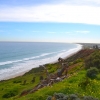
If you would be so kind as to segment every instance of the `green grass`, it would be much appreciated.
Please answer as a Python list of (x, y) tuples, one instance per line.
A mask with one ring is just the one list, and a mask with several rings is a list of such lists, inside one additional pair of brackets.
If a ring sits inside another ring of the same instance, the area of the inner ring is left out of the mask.
[(81, 96), (85, 96), (83, 95), (89, 96), (89, 95), (100, 99), (100, 89), (97, 87), (100, 87), (100, 81), (96, 80), (98, 79), (92, 80), (89, 79), (89, 83), (90, 82), (86, 87), (85, 85), (85, 88), (80, 87), (79, 84), (84, 81), (86, 80), (85, 75), (86, 71), (84, 70), (83, 70), (78, 73), (76, 73), (68, 78), (68, 79), (63, 80), (62, 82), (56, 83), (51, 87), (45, 87), (36, 92), (32, 94), (29, 94), (25, 96), (18, 99), (19, 100), (46, 100), (46, 99), (49, 95), (53, 95), (56, 91), (56, 93), (73, 94), (77, 94)]
[[(46, 98), (50, 95), (54, 95), (52, 94), (57, 93), (72, 94), (77, 94), (81, 96), (85, 96), (83, 95), (89, 96), (89, 95), (100, 99), (100, 89), (97, 87), (100, 87), (100, 80), (98, 80), (100, 76), (99, 74), (98, 78), (93, 80), (89, 79), (89, 85), (88, 83), (85, 87), (84, 85), (84, 88), (78, 85), (81, 83), (85, 81), (86, 81), (86, 79), (85, 75), (86, 71), (84, 70), (82, 70), (80, 71), (76, 73), (75, 73), (67, 79), (65, 79), (61, 82), (53, 84), (53, 85), (54, 86), (50, 87), (51, 86), (45, 87), (34, 93), (30, 94), (27, 95), (20, 98), (16, 98), (14, 97), (12, 98), (6, 99), (8, 100), (12, 100), (15, 98), (15, 99), (16, 100), (46, 100)], [(19, 87), (19, 84), (20, 83), (16, 84), (17, 86), (15, 87)], [(1, 100), (3, 100), (2, 98)], [(25, 86), (24, 87), (25, 89)]]
[[(45, 79), (46, 77), (46, 73), (44, 69), (42, 68), (36, 68), (30, 71), (24, 75), (19, 77), (15, 78), (5, 81), (0, 82), (0, 100), (46, 100), (46, 99), (49, 95), (53, 95), (55, 93), (73, 94), (77, 94), (81, 97), (82, 96), (92, 96), (100, 99), (100, 88), (99, 90), (100, 84), (100, 72), (96, 79), (94, 79), (92, 80), (86, 77), (86, 70), (84, 68), (84, 61), (82, 58), (81, 60), (79, 59), (77, 60), (76, 58), (76, 61), (72, 62), (71, 63), (72, 68), (68, 71), (69, 77), (60, 82), (56, 83), (51, 86), (48, 86), (41, 89), (31, 94), (26, 95), (19, 98), (19, 94), (20, 95), (22, 91), (27, 90), (34, 88), (40, 81), (40, 76), (42, 75)], [(53, 64), (48, 64), (46, 65), (49, 72), (50, 73), (56, 73), (57, 69), (60, 68), (60, 65), (57, 63)], [(9, 98), (2, 98), (3, 95), (8, 93), (8, 94), (12, 92), (16, 92), (15, 95), (17, 95)], [(36, 76), (35, 82), (33, 83), (31, 82), (34, 76), (35, 78)], [(26, 80), (26, 82), (24, 85), (24, 81)]]
[[(0, 92), (1, 90), (0, 95), (0, 100), (3, 100), (2, 96), (6, 93), (10, 91), (12, 91), (16, 89), (17, 91), (18, 89), (18, 95), (24, 90), (30, 89), (34, 87), (38, 82), (39, 84), (39, 79), (40, 73), (37, 73), (37, 75), (35, 74), (36, 75), (31, 74), (25, 75), (21, 77), (16, 77), (18, 78), (11, 79), (7, 81), (0, 82)], [(35, 81), (33, 84), (31, 81), (34, 76), (36, 77)], [(24, 80), (26, 80), (26, 84), (22, 84), (24, 83)], [(4, 100), (6, 100), (5, 98)]]
[[(30, 94), (27, 95), (22, 97), (18, 98), (18, 95), (23, 91), (21, 90), (29, 89), (33, 87), (39, 82), (38, 77), (35, 83), (34, 84), (30, 83), (29, 83), (32, 77), (31, 74), (28, 76), (27, 75), (22, 77), (17, 77), (19, 78), (12, 79), (8, 81), (2, 82), (0, 84), (0, 96), (2, 96), (4, 92), (5, 93), (10, 90), (18, 89), (19, 92), (17, 96), (11, 98), (3, 99), (4, 98), (0, 97), (0, 100), (14, 100), (12, 99), (19, 100), (46, 100), (46, 99), (49, 95), (53, 95), (56, 92), (57, 93), (61, 92), (59, 93), (70, 94), (77, 94), (81, 96), (85, 96), (83, 95), (89, 96), (89, 95), (100, 99), (100, 89), (97, 87), (100, 87), (100, 74), (97, 79), (91, 80), (89, 78), (89, 82), (91, 82), (84, 87), (84, 89), (81, 85), (80, 87), (79, 84), (85, 81), (86, 81), (86, 75), (85, 77), (86, 71), (87, 70), (81, 70), (71, 75), (69, 78), (65, 79), (62, 81), (58, 83), (53, 84), (53, 85), (54, 86), (50, 87), (51, 86), (45, 87), (34, 93)], [(26, 85), (22, 85), (20, 82), (20, 81), (17, 83), (12, 83), (16, 80), (21, 80), (21, 82), (26, 79), (27, 79), (27, 81)]]
[[(12, 99), (19, 96), (20, 95), (22, 91), (27, 90), (34, 88), (34, 86), (35, 86), (40, 82), (40, 78), (41, 74), (44, 78), (46, 77), (46, 73), (44, 69), (42, 68), (36, 68), (32, 70), (25, 74), (25, 75), (17, 77), (18, 78), (15, 78), (5, 81), (0, 82), (0, 92), (1, 90), (0, 95), (0, 100), (11, 100), (11, 98), (2, 98), (3, 95), (9, 93), (11, 91), (16, 91), (14, 90), (18, 91), (18, 92), (17, 96), (13, 97), (12, 98)], [(56, 64), (48, 64), (46, 65), (49, 71), (49, 73), (55, 72), (57, 69), (57, 65), (59, 64), (54, 63)], [(34, 83), (31, 82), (34, 76), (35, 78), (36, 76), (35, 81)], [(26, 80), (26, 82), (24, 85), (24, 81)]]

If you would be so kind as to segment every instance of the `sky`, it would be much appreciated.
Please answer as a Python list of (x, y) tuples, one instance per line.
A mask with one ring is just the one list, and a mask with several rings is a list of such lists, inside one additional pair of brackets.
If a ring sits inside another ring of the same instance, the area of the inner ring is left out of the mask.
[(100, 43), (100, 0), (0, 0), (0, 41), (8, 41), (35, 42), (59, 42), (78, 43), (80, 42), (85, 43)]

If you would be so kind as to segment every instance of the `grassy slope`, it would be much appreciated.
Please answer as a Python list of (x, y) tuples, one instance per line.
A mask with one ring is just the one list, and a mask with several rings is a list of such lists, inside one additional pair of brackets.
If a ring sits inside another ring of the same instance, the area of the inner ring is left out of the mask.
[(61, 82), (55, 84), (51, 87), (47, 87), (43, 88), (40, 90), (32, 94), (30, 94), (18, 99), (19, 100), (46, 100), (46, 99), (49, 95), (53, 95), (55, 92), (58, 93), (73, 94), (77, 94), (81, 96), (88, 95), (90, 95), (94, 97), (98, 97), (100, 100), (100, 89), (97, 87), (100, 87), (100, 80), (90, 80), (90, 84), (89, 84), (85, 87), (80, 87), (79, 84), (83, 81), (85, 80), (85, 76), (84, 76), (86, 71), (84, 70), (81, 71), (77, 73), (76, 73), (67, 79), (66, 79)]
[[(52, 95), (56, 92), (61, 92), (67, 94), (77, 94), (81, 96), (85, 95), (89, 95), (100, 98), (100, 89), (97, 87), (100, 87), (100, 74), (97, 79), (93, 80), (88, 80), (88, 83), (87, 80), (85, 77), (86, 70), (83, 69), (84, 65), (84, 60), (89, 54), (89, 52), (91, 52), (90, 54), (94, 51), (82, 51), (80, 52), (66, 60), (66, 61), (70, 62), (70, 67), (68, 75), (69, 74), (70, 74), (69, 78), (65, 79), (62, 81), (58, 83), (53, 84), (53, 86), (51, 87), (45, 87), (34, 93), (30, 94), (27, 95), (19, 98), (18, 97), (23, 90), (27, 90), (32, 88), (37, 84), (39, 83), (39, 76), (42, 75), (45, 77), (46, 77), (45, 71), (42, 69), (37, 68), (32, 70), (24, 75), (25, 76), (16, 77), (18, 78), (11, 79), (7, 81), (0, 82), (0, 100), (14, 100), (12, 99), (19, 100), (44, 100), (46, 99), (48, 95)], [(1, 97), (4, 95), (4, 94), (10, 91), (14, 91), (12, 90), (16, 90), (18, 91), (18, 95), (14, 97), (5, 99)], [(56, 71), (59, 66), (57, 62), (56, 64), (48, 64), (47, 67), (48, 68), (50, 73), (52, 73)], [(33, 84), (31, 81), (34, 76), (36, 77), (36, 80)], [(84, 85), (80, 86), (81, 83), (87, 84), (88, 85)], [(23, 84), (24, 80), (26, 80), (26, 84)]]
[[(0, 82), (0, 92), (1, 90), (0, 95), (0, 100), (10, 100), (14, 98), (9, 98), (5, 99), (1, 97), (4, 95), (4, 94), (9, 92), (10, 91), (18, 90), (16, 91), (18, 91), (18, 95), (16, 96), (20, 95), (21, 92), (25, 90), (31, 89), (35, 86), (40, 82), (39, 78), (41, 75), (45, 77), (44, 78), (46, 77), (46, 73), (45, 70), (44, 70), (40, 68), (36, 68), (32, 70), (25, 74), (25, 75), (17, 77), (18, 78), (15, 78), (5, 81)], [(48, 64), (47, 66), (49, 70), (49, 72), (55, 72), (56, 68), (57, 70), (57, 65), (59, 64)], [(36, 76), (35, 82), (33, 83), (31, 82), (34, 76), (35, 78)], [(25, 82), (27, 83), (23, 84), (25, 80), (27, 81)]]

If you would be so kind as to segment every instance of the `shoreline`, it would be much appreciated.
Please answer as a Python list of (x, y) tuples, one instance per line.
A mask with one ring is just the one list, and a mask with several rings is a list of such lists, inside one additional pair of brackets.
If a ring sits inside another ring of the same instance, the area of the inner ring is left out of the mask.
[[(55, 92), (61, 93), (61, 91), (64, 92), (66, 92), (65, 89), (66, 88), (70, 89), (70, 91), (66, 91), (70, 93), (68, 94), (73, 94), (73, 86), (75, 86), (74, 92), (76, 93), (80, 91), (79, 90), (83, 92), (78, 95), (82, 95), (84, 94), (83, 87), (78, 86), (82, 83), (82, 81), (86, 75), (87, 70), (85, 70), (85, 67), (87, 66), (84, 66), (86, 62), (84, 61), (88, 58), (94, 55), (96, 51), (97, 56), (98, 55), (99, 55), (100, 48), (99, 50), (95, 49), (88, 48), (84, 48), (85, 46), (83, 45), (83, 50), (82, 48), (78, 51), (71, 54), (72, 55), (67, 56), (67, 60), (66, 58), (59, 59), (58, 57), (58, 63), (44, 65), (44, 67), (40, 66), (38, 67), (40, 68), (35, 68), (31, 70), (22, 76), (21, 76), (7, 80), (2, 81), (0, 82), (1, 94), (1, 99), (14, 99), (18, 100), (31, 99), (41, 99), (46, 100), (48, 95), (46, 94), (51, 94), (52, 92), (52, 96)], [(8, 94), (15, 93), (15, 91), (18, 91), (16, 95), (9, 97), (4, 97), (5, 94)], [(96, 81), (96, 84), (93, 84), (97, 89), (99, 88), (95, 86), (97, 86), (99, 85), (99, 81), (96, 77), (96, 79), (91, 81), (94, 81), (92, 82)], [(91, 96), (98, 97), (99, 93), (99, 91), (97, 94), (94, 90), (93, 94), (94, 92), (93, 96), (91, 93)], [(89, 91), (88, 90), (84, 96), (84, 97), (87, 96), (91, 92)], [(87, 86), (91, 89), (90, 90), (94, 87), (90, 87), (91, 85), (90, 83), (90, 86)], [(67, 87), (70, 85), (71, 85), (70, 88)], [(91, 79), (89, 80), (90, 82), (91, 80)], [(74, 82), (77, 81), (77, 83)], [(48, 92), (43, 92), (46, 91)], [(86, 81), (85, 79), (84, 81)], [(99, 79), (99, 76), (98, 77)], [(42, 95), (39, 95), (40, 94)]]
[[(2, 80), (0, 80), (1, 81), (9, 80), (14, 78), (22, 76), (35, 68), (39, 68), (39, 66), (38, 66), (36, 67), (35, 67), (29, 70), (18, 73), (19, 74), (9, 76)], [(65, 60), (70, 57), (77, 53), (78, 52), (83, 49), (83, 45), (81, 44), (76, 44), (80, 46), (80, 48), (74, 52), (70, 52), (72, 53), (68, 52), (71, 54), (68, 54), (63, 57), (60, 58), (63, 58)], [(49, 63), (42, 64), (42, 65), (53, 64), (58, 63), (58, 59), (57, 57), (56, 61), (53, 61)]]
[[(21, 72), (15, 75), (9, 76), (6, 78), (2, 80), (0, 80), (0, 81), (4, 81), (12, 79), (17, 77), (22, 76), (28, 72), (34, 69), (35, 68), (39, 68), (39, 66), (38, 66), (36, 67), (35, 67), (29, 70)], [(65, 60), (78, 52), (83, 49), (83, 45), (79, 44), (77, 44), (81, 46), (81, 48), (80, 49), (76, 51), (71, 53), (71, 54), (64, 56), (66, 57), (60, 57), (63, 58)], [(53, 64), (58, 63), (58, 59), (55, 61), (53, 61), (49, 63), (41, 64), (44, 65), (49, 64)]]

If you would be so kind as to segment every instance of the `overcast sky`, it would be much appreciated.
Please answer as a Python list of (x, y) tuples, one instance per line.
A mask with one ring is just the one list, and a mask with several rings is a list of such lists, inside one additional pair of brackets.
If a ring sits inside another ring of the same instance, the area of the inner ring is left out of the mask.
[(97, 43), (96, 42), (100, 43), (100, 0), (0, 0), (0, 41), (23, 41), (49, 42), (93, 42)]

